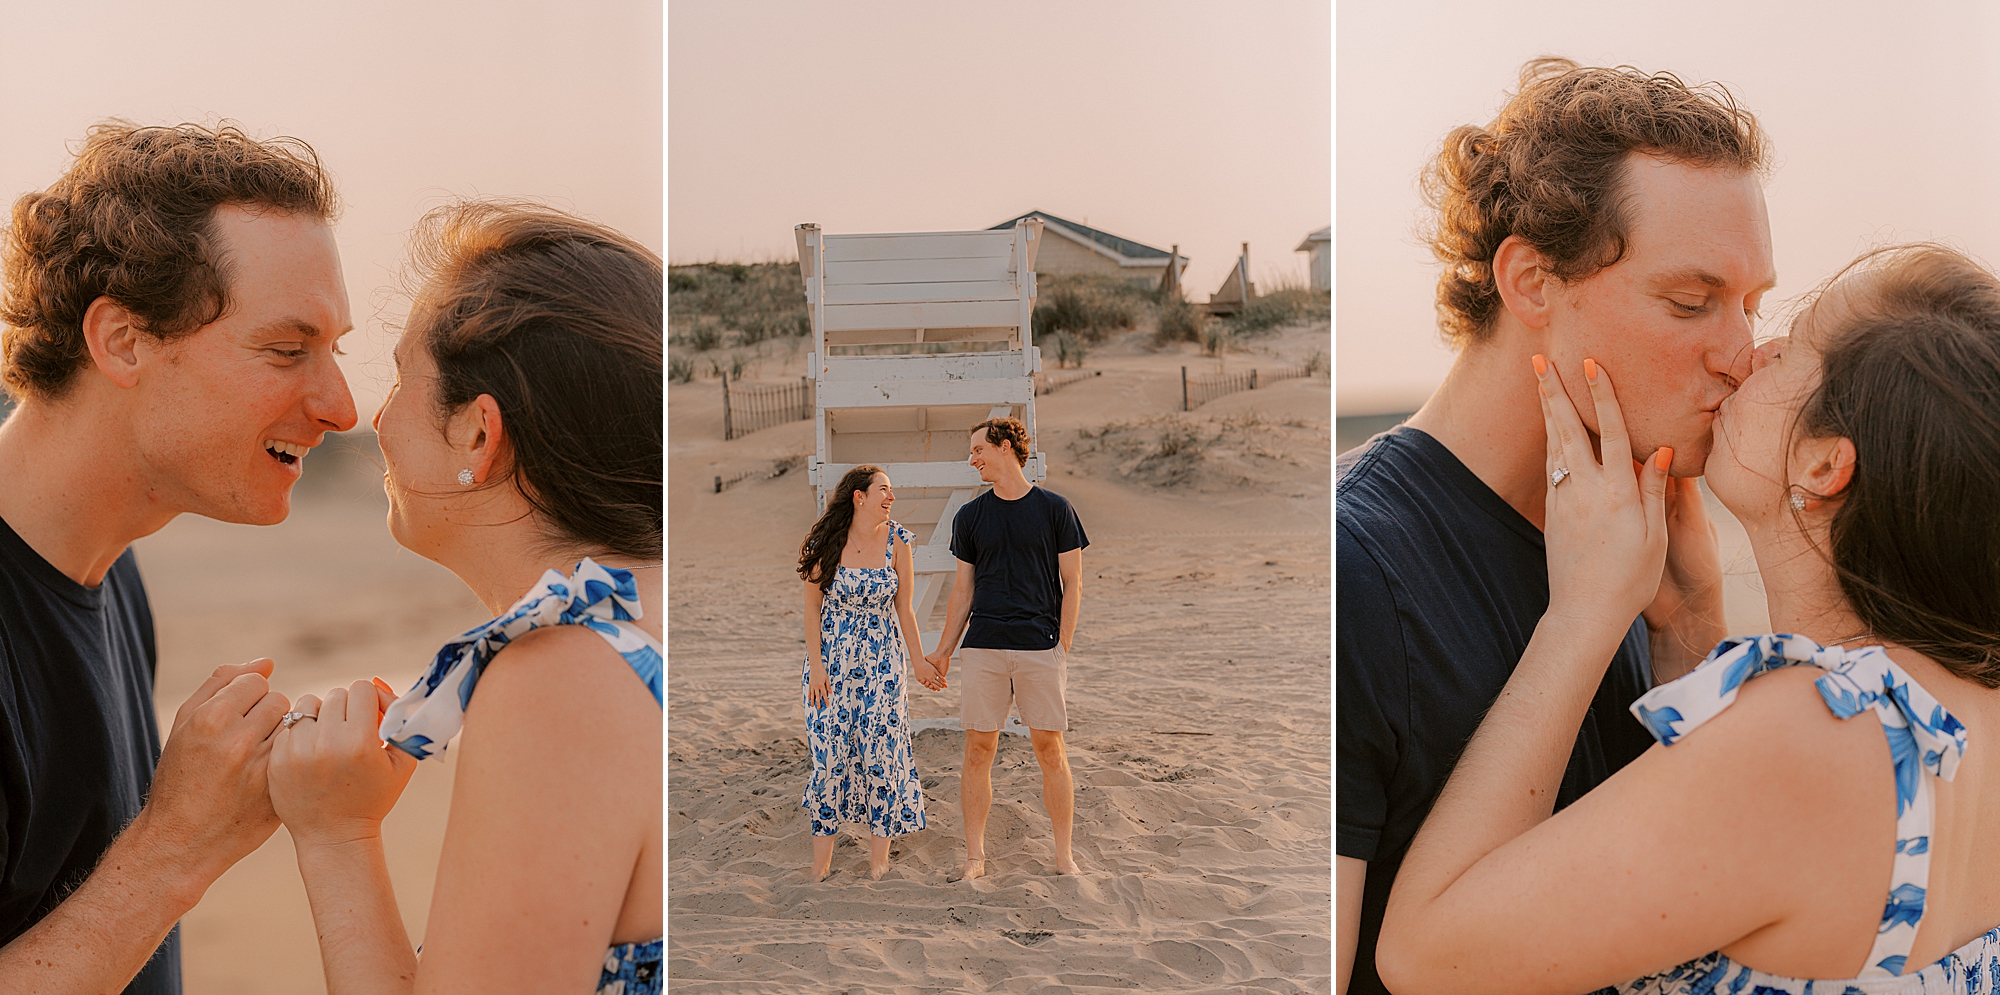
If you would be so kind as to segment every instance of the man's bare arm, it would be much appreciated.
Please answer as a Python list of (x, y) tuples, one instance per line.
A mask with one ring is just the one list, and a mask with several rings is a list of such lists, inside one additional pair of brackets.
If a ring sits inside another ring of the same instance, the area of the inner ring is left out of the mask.
[(1066, 654), (1070, 651), (1075, 630), (1080, 616), (1082, 557), (1083, 551), (1080, 547), (1058, 555), (1059, 576), (1063, 593), (1060, 618), (1059, 641)]
[(926, 657), (942, 676), (946, 674), (952, 654), (962, 636), (968, 621), (972, 602), (974, 569), (972, 564), (958, 560), (953, 586), (947, 604), (947, 619), (935, 649)]
[(1342, 995), (1347, 991), (1358, 944), (1358, 934), (1367, 862), (1352, 857), (1336, 856), (1337, 907), (1336, 912), (1336, 992)]

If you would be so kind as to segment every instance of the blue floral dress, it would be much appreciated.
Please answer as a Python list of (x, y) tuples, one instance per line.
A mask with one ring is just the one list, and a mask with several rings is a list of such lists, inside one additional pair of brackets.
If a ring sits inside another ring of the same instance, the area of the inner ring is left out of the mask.
[[(443, 753), (462, 729), (466, 709), (485, 667), (508, 643), (535, 629), (555, 625), (580, 625), (598, 634), (624, 659), (657, 703), (663, 705), (664, 656), (660, 643), (634, 622), (644, 616), (633, 575), (627, 570), (605, 567), (585, 557), (568, 577), (551, 569), (505, 613), (458, 636), (439, 650), (424, 675), (386, 710), (379, 731), (380, 738), (422, 760)], [(662, 989), (662, 938), (609, 947), (596, 992), (600, 995), (658, 995)]]
[(841, 823), (865, 823), (874, 836), (895, 837), (926, 827), (921, 783), (915, 764), (907, 717), (910, 662), (895, 610), (899, 579), (892, 565), (894, 543), (912, 544), (914, 535), (892, 520), (883, 568), (840, 567), (822, 602), (820, 643), (831, 692), (818, 708), (810, 700), (811, 667), (807, 661), (802, 669), (802, 696), (813, 768), (801, 802), (816, 837), (835, 836)]
[(1914, 995), (1949, 992), (1955, 995), (1993, 995), (2000, 990), (2000, 927), (1990, 930), (1934, 963), (1906, 975), (1907, 958), (1924, 912), (1934, 798), (1931, 777), (1952, 780), (1966, 747), (1966, 729), (1878, 646), (1853, 649), (1823, 646), (1800, 636), (1778, 634), (1725, 640), (1691, 674), (1648, 692), (1630, 707), (1635, 717), (1667, 747), (1732, 704), (1742, 684), (1754, 676), (1792, 665), (1813, 665), (1827, 672), (1815, 682), (1822, 700), (1838, 718), (1848, 719), (1869, 711), (1880, 721), (1890, 745), (1897, 796), (1895, 855), (1880, 928), (1860, 978), (1843, 981), (1805, 980), (1772, 975), (1735, 963), (1718, 951), (1657, 974), (1601, 991), (1599, 995), (1702, 995), (1739, 992), (1773, 995)]

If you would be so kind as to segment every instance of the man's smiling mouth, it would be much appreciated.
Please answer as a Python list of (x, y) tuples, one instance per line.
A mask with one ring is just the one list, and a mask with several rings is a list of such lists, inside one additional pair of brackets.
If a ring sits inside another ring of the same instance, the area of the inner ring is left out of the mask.
[(285, 442), (281, 440), (266, 440), (264, 444), (266, 452), (281, 463), (288, 465), (295, 464), (307, 454), (312, 447), (299, 444)]

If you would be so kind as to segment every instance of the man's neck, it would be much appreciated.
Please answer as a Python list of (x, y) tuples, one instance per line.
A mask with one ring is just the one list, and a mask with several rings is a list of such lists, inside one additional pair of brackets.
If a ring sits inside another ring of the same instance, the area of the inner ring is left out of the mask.
[(1032, 487), (1021, 468), (1003, 466), (998, 470), (997, 478), (992, 485), (993, 492), (998, 498), (1009, 501), (1018, 500), (1028, 494)]
[(87, 587), (95, 587), (132, 541), (157, 531), (179, 514), (151, 485), (126, 444), (123, 420), (80, 398), (51, 404), (34, 399), (23, 400), (0, 430), (0, 519), (61, 573)]
[(1441, 386), (1407, 423), (1433, 437), (1497, 494), (1539, 529), (1544, 526), (1546, 435), (1530, 358), (1536, 351), (1527, 328), (1496, 328), (1488, 340), (1464, 348)]

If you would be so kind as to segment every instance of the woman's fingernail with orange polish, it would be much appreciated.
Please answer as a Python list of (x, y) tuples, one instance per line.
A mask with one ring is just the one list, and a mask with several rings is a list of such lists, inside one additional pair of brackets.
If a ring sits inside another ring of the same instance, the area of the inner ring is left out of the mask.
[(1547, 367), (1545, 357), (1539, 354), (1532, 356), (1532, 362), (1538, 379), (1546, 377), (1547, 371)]
[(1594, 360), (1587, 357), (1584, 361), (1584, 365), (1587, 381), (1593, 384), (1597, 382), (1599, 374), (1597, 365)]
[(1657, 452), (1654, 459), (1655, 465), (1660, 472), (1666, 473), (1670, 467), (1674, 450), (1670, 447), (1661, 447)]

